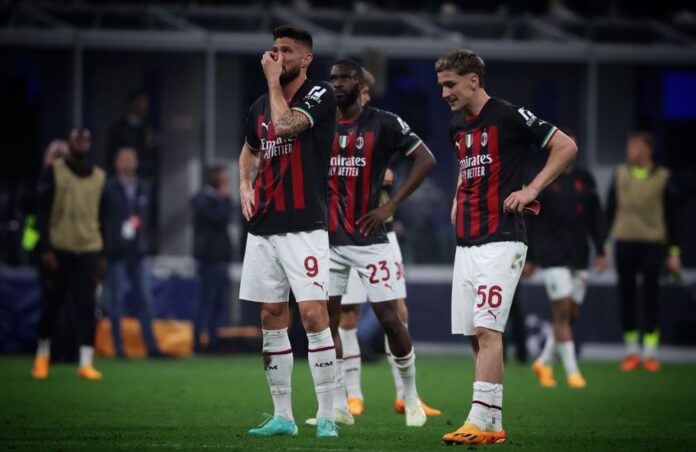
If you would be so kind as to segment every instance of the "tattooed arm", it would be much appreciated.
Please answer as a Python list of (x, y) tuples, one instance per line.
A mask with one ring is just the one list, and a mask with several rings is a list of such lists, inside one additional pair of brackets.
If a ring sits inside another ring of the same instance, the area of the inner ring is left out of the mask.
[(269, 84), (269, 97), (271, 110), (272, 120), (275, 130), (277, 136), (284, 138), (295, 136), (307, 129), (311, 126), (310, 121), (306, 115), (298, 111), (289, 109), (279, 84)]
[(274, 59), (273, 52), (265, 52), (262, 58), (261, 63), (268, 82), (269, 98), (272, 120), (275, 130), (277, 136), (284, 138), (295, 136), (310, 127), (311, 123), (308, 117), (301, 112), (291, 110), (288, 106), (283, 94), (279, 78), (282, 72), (283, 54), (279, 54)]

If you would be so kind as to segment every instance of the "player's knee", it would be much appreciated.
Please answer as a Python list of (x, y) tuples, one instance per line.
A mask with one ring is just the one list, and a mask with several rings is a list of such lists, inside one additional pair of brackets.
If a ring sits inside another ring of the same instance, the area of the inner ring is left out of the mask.
[(329, 320), (327, 311), (321, 307), (317, 306), (303, 310), (302, 315), (302, 321), (306, 331), (313, 332), (324, 331), (329, 325)]
[(395, 310), (394, 312), (384, 313), (380, 318), (380, 324), (383, 330), (388, 336), (394, 334), (398, 333), (404, 326)]
[(500, 344), (502, 344), (502, 334), (497, 331), (482, 327), (476, 327), (476, 335), (477, 341), (479, 348), (486, 348)]
[(286, 327), (284, 319), (285, 319), (284, 313), (282, 309), (278, 306), (270, 305), (263, 305), (260, 311), (262, 326), (265, 329), (278, 329)]

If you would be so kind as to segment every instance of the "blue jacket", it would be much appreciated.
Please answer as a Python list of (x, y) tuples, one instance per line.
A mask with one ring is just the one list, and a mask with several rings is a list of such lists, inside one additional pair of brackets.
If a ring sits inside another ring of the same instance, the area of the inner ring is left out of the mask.
[(194, 230), (194, 247), (193, 254), (195, 259), (202, 261), (229, 262), (232, 256), (232, 248), (231, 241), (228, 231), (228, 227), (232, 214), (231, 199), (218, 196), (211, 187), (206, 186), (192, 199)]
[[(134, 196), (129, 198), (124, 185), (117, 176), (111, 176), (105, 184), (102, 211), (102, 226), (104, 242), (104, 252), (107, 257), (112, 259), (132, 256), (136, 257), (145, 255), (149, 247), (148, 231), (150, 224), (150, 210), (152, 194), (147, 184), (138, 178)], [(123, 225), (133, 216), (138, 217), (140, 225), (132, 227), (133, 236), (126, 230), (130, 228)]]

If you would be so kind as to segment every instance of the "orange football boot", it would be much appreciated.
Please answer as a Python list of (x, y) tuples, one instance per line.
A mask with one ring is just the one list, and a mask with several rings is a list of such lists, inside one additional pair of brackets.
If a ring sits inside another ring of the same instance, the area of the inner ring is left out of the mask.
[(463, 444), (473, 445), (480, 444), (485, 444), (504, 443), (506, 439), (506, 435), (504, 430), (497, 432), (487, 432), (480, 429), (476, 424), (466, 422), (464, 425), (454, 432), (446, 434), (442, 437), (443, 443), (452, 445)]
[(48, 377), (50, 361), (50, 355), (37, 355), (35, 358), (34, 364), (31, 372), (33, 377), (36, 379), (45, 379)]
[(586, 388), (587, 384), (585, 378), (578, 372), (570, 374), (567, 378), (567, 383), (570, 388), (581, 389)]
[[(421, 406), (428, 417), (434, 416), (438, 416), (442, 414), (441, 410), (429, 407), (420, 399)], [(394, 408), (397, 414), (404, 414), (405, 410), (405, 405), (403, 399), (397, 398), (394, 403)]]
[(641, 364), (641, 358), (637, 355), (629, 355), (622, 361), (621, 366), (621, 371), (628, 372), (636, 370)]
[(364, 411), (364, 402), (362, 399), (354, 397), (347, 398), (348, 410), (352, 415), (356, 416), (361, 415)]
[(101, 372), (97, 371), (92, 365), (86, 365), (79, 368), (77, 372), (77, 376), (82, 379), (93, 381), (97, 381), (102, 380), (103, 376)]
[(657, 372), (661, 370), (661, 365), (659, 361), (657, 359), (653, 358), (648, 358), (650, 359), (646, 359), (643, 363), (644, 369), (649, 372)]

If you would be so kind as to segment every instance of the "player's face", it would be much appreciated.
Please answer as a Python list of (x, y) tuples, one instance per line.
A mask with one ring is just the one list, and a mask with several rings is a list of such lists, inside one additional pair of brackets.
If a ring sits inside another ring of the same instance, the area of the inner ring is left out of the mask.
[(136, 171), (138, 166), (138, 162), (137, 155), (134, 149), (130, 148), (124, 148), (118, 152), (115, 164), (115, 168), (117, 173), (122, 174), (131, 174)]
[(630, 138), (627, 142), (626, 152), (628, 161), (634, 164), (640, 164), (645, 162), (650, 159), (651, 155), (651, 148), (642, 139), (638, 138)]
[(437, 73), (438, 83), (442, 89), (442, 98), (447, 101), (452, 111), (459, 111), (465, 108), (469, 105), (474, 93), (475, 89), (478, 85), (478, 77), (474, 74), (460, 75), (452, 71), (442, 71)]
[(80, 157), (85, 155), (88, 153), (91, 146), (91, 139), (90, 132), (85, 129), (76, 129), (71, 132), (69, 143), (70, 149), (70, 153), (76, 156)]
[(279, 53), (283, 55), (283, 67), (279, 82), (284, 86), (296, 79), (301, 74), (302, 70), (307, 68), (312, 58), (306, 47), (300, 42), (290, 38), (279, 38), (274, 41), (272, 52), (275, 59)]
[(344, 109), (352, 105), (358, 100), (360, 93), (360, 83), (355, 76), (355, 70), (349, 65), (339, 64), (341, 65), (334, 65), (331, 70), (329, 79), (334, 89), (336, 97), (336, 101), (339, 108)]

